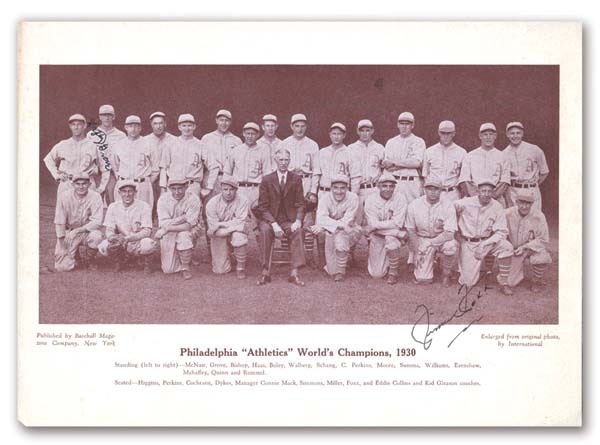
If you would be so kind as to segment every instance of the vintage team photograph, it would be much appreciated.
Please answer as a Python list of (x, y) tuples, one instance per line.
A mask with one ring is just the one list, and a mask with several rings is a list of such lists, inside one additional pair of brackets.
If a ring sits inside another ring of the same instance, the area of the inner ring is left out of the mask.
[(39, 159), (39, 324), (396, 324), (438, 326), (445, 324), (558, 324), (559, 66), (553, 65), (41, 65), (40, 74)]

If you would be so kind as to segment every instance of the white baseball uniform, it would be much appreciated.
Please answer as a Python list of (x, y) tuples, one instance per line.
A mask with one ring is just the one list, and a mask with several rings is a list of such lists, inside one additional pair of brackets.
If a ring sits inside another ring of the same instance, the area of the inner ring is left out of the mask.
[(313, 174), (318, 177), (319, 200), (325, 193), (323, 192), (329, 192), (331, 188), (331, 178), (335, 175), (343, 175), (347, 177), (351, 184), (350, 188), (355, 194), (359, 183), (361, 173), (350, 153), (346, 145), (336, 148), (330, 145), (320, 150), (315, 159), (315, 166)]
[(227, 163), (224, 168), (224, 173), (234, 177), (239, 183), (238, 193), (243, 195), (247, 200), (251, 208), (257, 204), (259, 193), (259, 186), (262, 180), (263, 176), (269, 173), (271, 163), (269, 147), (262, 144), (256, 144), (251, 147), (244, 143), (237, 146), (232, 150)]
[[(457, 223), (460, 235), (459, 261), (460, 271), (459, 283), (470, 287), (475, 285), (479, 280), (482, 260), (486, 255), (492, 255), (499, 259), (510, 258), (513, 254), (513, 247), (506, 239), (508, 231), (504, 209), (498, 201), (492, 199), (486, 206), (482, 206), (477, 196), (459, 199), (453, 203), (457, 213)], [(501, 264), (498, 282), (504, 286), (510, 265), (505, 271)], [(483, 249), (480, 261), (474, 257), (474, 253), (478, 247)]]
[[(145, 138), (139, 137), (135, 139), (131, 139), (128, 137), (115, 142), (113, 149), (114, 165), (114, 170), (118, 180), (115, 188), (118, 192), (120, 182), (127, 179), (134, 180), (137, 184), (137, 189), (136, 198), (145, 201), (152, 208), (154, 200), (151, 179), (152, 171), (155, 170), (160, 160), (152, 157), (152, 150)], [(119, 202), (121, 199), (117, 191), (115, 194), (115, 202)]]
[[(453, 257), (458, 252), (458, 244), (453, 235), (457, 230), (456, 212), (452, 202), (441, 199), (435, 204), (428, 203), (426, 195), (412, 201), (408, 206), (405, 229), (416, 232), (418, 242), (416, 259), (412, 259), (415, 266), (414, 272), (415, 278), (419, 281), (431, 281), (433, 277), (434, 262), (436, 254), (441, 253), (448, 257)], [(451, 267), (450, 259), (446, 260), (447, 267)]]
[(514, 286), (521, 282), (524, 277), (523, 265), (527, 259), (532, 266), (541, 265), (546, 265), (552, 263), (552, 259), (548, 250), (549, 244), (549, 232), (547, 222), (543, 213), (537, 210), (532, 207), (528, 215), (523, 217), (519, 214), (517, 205), (505, 210), (508, 228), (508, 238), (515, 249), (519, 247), (526, 247), (529, 251), (525, 254), (512, 257), (511, 268), (508, 279), (508, 285)]
[[(404, 228), (407, 206), (406, 197), (401, 193), (394, 193), (391, 198), (387, 200), (381, 197), (378, 188), (376, 193), (372, 193), (366, 198), (364, 208), (366, 223), (376, 229), (369, 236), (368, 269), (370, 275), (375, 278), (380, 278), (386, 275), (390, 266), (389, 252), (397, 251), (403, 246), (402, 242), (406, 235)], [(399, 261), (399, 256), (393, 258), (396, 271)]]
[(281, 148), (282, 140), (276, 137), (270, 142), (264, 135), (258, 139), (257, 143), (267, 146), (269, 150), (270, 158), (270, 165), (268, 171), (264, 172), (267, 174), (278, 169), (274, 159), (274, 154), (280, 146)]
[(220, 176), (222, 176), (225, 167), (229, 162), (229, 158), (234, 147), (242, 144), (242, 140), (231, 132), (221, 133), (218, 129), (212, 132), (205, 134), (201, 139), (202, 144), (206, 149), (208, 158), (215, 161), (218, 167), (218, 171), (212, 171), (206, 174), (202, 183), (202, 188), (210, 189), (212, 192), (209, 198), (220, 193)]
[(174, 220), (183, 223), (189, 223), (192, 228), (190, 231), (172, 232), (168, 232), (160, 239), (161, 259), (161, 266), (164, 273), (175, 273), (183, 270), (181, 261), (179, 257), (178, 251), (184, 251), (191, 250), (194, 246), (194, 241), (197, 236), (198, 232), (192, 229), (197, 226), (199, 219), (202, 206), (199, 198), (194, 193), (186, 193), (184, 197), (179, 201), (175, 200), (169, 191), (160, 197), (158, 201), (158, 209), (159, 227), (162, 228), (169, 224)]
[(210, 245), (212, 261), (212, 269), (214, 273), (219, 274), (228, 273), (231, 269), (229, 250), (230, 244), (236, 258), (237, 270), (244, 270), (247, 256), (249, 202), (242, 194), (236, 193), (234, 200), (229, 202), (223, 199), (222, 194), (218, 194), (209, 200), (206, 207), (206, 212), (208, 231), (211, 241)]
[(463, 161), (459, 179), (459, 183), (466, 183), (469, 191), (469, 195), (474, 197), (477, 193), (477, 185), (482, 181), (492, 181), (497, 186), (500, 182), (510, 184), (510, 170), (506, 159), (502, 152), (496, 148), (486, 149), (479, 147), (468, 153)]
[(542, 200), (538, 182), (540, 175), (544, 175), (549, 173), (549, 171), (544, 152), (538, 146), (522, 141), (517, 148), (509, 144), (502, 153), (509, 164), (511, 181), (510, 194), (513, 203), (516, 203), (516, 197), (519, 192), (530, 193), (534, 198), (533, 208), (542, 211)]
[(441, 198), (450, 201), (454, 201), (460, 198), (460, 194), (458, 187), (462, 163), (467, 153), (465, 149), (453, 143), (449, 146), (445, 146), (440, 143), (437, 143), (426, 150), (424, 154), (423, 163), (423, 177), (426, 178), (430, 175), (436, 176), (442, 183), (442, 189)]
[(313, 140), (305, 136), (299, 139), (292, 135), (282, 141), (281, 147), (290, 150), (290, 163), (288, 169), (292, 171), (300, 169), (302, 178), (304, 195), (310, 192), (317, 194), (318, 188), (318, 178), (313, 175), (316, 161), (319, 151), (318, 144)]
[[(55, 271), (69, 271), (75, 267), (75, 256), (79, 246), (84, 242), (89, 248), (96, 249), (102, 240), (101, 228), (103, 215), (103, 204), (101, 196), (91, 189), (82, 199), (77, 195), (73, 189), (68, 189), (58, 195), (54, 221), (56, 228), (57, 239), (64, 237), (64, 249), (58, 240), (55, 249)], [(75, 235), (71, 230), (85, 226), (85, 231)]]
[(356, 220), (360, 224), (364, 224), (364, 204), (367, 197), (373, 193), (378, 193), (377, 181), (382, 172), (382, 168), (381, 163), (384, 158), (384, 146), (373, 140), (366, 144), (359, 140), (348, 146), (349, 151), (354, 163), (358, 168), (360, 175), (360, 185), (357, 193), (359, 197), (359, 207)]
[[(44, 162), (47, 168), (55, 180), (59, 183), (57, 191), (57, 195), (68, 189), (72, 189), (72, 184), (71, 180), (73, 175), (79, 173), (86, 173), (91, 176), (98, 174), (98, 167), (96, 159), (96, 148), (89, 139), (85, 138), (78, 141), (71, 137), (71, 138), (63, 140), (56, 144), (44, 158)], [(91, 189), (95, 190), (95, 183), (91, 180)], [(67, 179), (63, 179), (62, 173), (68, 175)]]
[(122, 131), (113, 126), (109, 131), (99, 126), (97, 128), (88, 132), (87, 136), (95, 146), (98, 166), (101, 177), (97, 188), (104, 188), (107, 204), (114, 202), (114, 189), (117, 179), (114, 170), (114, 155), (113, 148), (115, 143), (123, 139), (127, 138), (126, 134)]
[(423, 139), (411, 133), (409, 136), (405, 137), (398, 135), (388, 140), (385, 146), (384, 153), (384, 159), (397, 164), (401, 162), (414, 162), (417, 166), (412, 168), (388, 169), (396, 178), (398, 182), (397, 191), (404, 194), (408, 203), (417, 198), (423, 194), (421, 175), (421, 171), (426, 144)]

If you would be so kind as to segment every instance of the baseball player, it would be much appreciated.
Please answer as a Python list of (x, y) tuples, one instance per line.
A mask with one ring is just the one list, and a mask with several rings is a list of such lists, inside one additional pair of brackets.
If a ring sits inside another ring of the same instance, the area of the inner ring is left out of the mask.
[(104, 221), (106, 238), (98, 245), (98, 252), (103, 256), (112, 258), (115, 272), (119, 272), (126, 264), (130, 257), (142, 257), (144, 274), (151, 274), (151, 256), (157, 249), (157, 242), (150, 237), (152, 229), (152, 207), (144, 201), (135, 198), (138, 183), (132, 180), (121, 180), (116, 187), (121, 199), (109, 205)]
[[(242, 194), (250, 204), (250, 208), (255, 207), (258, 202), (259, 188), (263, 175), (270, 173), (271, 163), (271, 155), (268, 146), (257, 143), (260, 128), (255, 122), (248, 122), (243, 127), (243, 135), (245, 142), (235, 147), (232, 151), (224, 168), (225, 174), (232, 176), (238, 181), (239, 187), (238, 193)], [(254, 216), (250, 214), (254, 224)]]
[(509, 208), (505, 210), (508, 228), (508, 238), (514, 248), (514, 255), (512, 259), (511, 268), (508, 278), (508, 286), (516, 286), (524, 279), (524, 264), (528, 260), (531, 266), (532, 277), (530, 289), (534, 292), (542, 291), (545, 272), (552, 259), (548, 250), (549, 238), (548, 227), (544, 213), (532, 208), (535, 198), (529, 193), (518, 193), (516, 199), (516, 206)]
[(276, 116), (272, 114), (267, 114), (262, 117), (262, 125), (263, 135), (256, 143), (268, 146), (271, 162), (269, 169), (264, 173), (269, 173), (277, 169), (277, 167), (273, 157), (275, 153), (282, 143), (281, 139), (276, 136), (276, 132), (278, 128), (278, 121)]
[(96, 147), (97, 162), (100, 170), (101, 177), (96, 191), (104, 196), (107, 205), (114, 202), (114, 189), (117, 179), (114, 170), (114, 163), (113, 148), (116, 142), (126, 138), (126, 134), (120, 130), (114, 127), (115, 111), (113, 105), (103, 105), (99, 107), (99, 115), (100, 125), (95, 129), (89, 132), (87, 136)]
[(364, 209), (366, 224), (362, 230), (369, 235), (368, 268), (369, 274), (375, 278), (382, 278), (387, 274), (387, 283), (392, 285), (397, 283), (399, 279), (400, 250), (406, 235), (404, 227), (407, 205), (404, 194), (395, 192), (397, 180), (390, 172), (386, 172), (377, 178), (377, 193), (371, 193), (365, 200)]
[[(96, 148), (86, 136), (85, 133), (87, 122), (84, 116), (80, 114), (75, 114), (69, 117), (68, 123), (72, 134), (71, 138), (63, 140), (56, 144), (44, 158), (44, 162), (48, 170), (58, 184), (57, 195), (66, 190), (72, 188), (72, 179), (74, 174), (84, 172), (90, 176), (97, 174), (98, 170), (96, 159)], [(95, 185), (91, 183), (91, 189), (95, 189)]]
[(246, 279), (245, 271), (247, 256), (249, 203), (245, 197), (238, 193), (238, 181), (230, 175), (223, 175), (221, 182), (221, 193), (210, 199), (206, 207), (207, 225), (207, 232), (211, 239), (212, 271), (217, 274), (223, 274), (231, 271), (230, 246), (236, 261), (236, 273), (238, 279)]
[[(125, 129), (127, 133), (127, 137), (118, 141), (114, 144), (114, 170), (118, 180), (116, 187), (119, 191), (121, 181), (128, 180), (132, 180), (138, 184), (137, 191), (137, 198), (147, 203), (152, 208), (154, 201), (152, 183), (152, 177), (153, 173), (158, 171), (159, 160), (153, 156), (152, 150), (144, 138), (140, 137), (141, 129), (141, 120), (139, 116), (131, 115), (126, 118), (125, 125)], [(117, 193), (114, 197), (114, 201), (120, 201), (120, 194)]]
[(303, 114), (299, 113), (292, 116), (290, 122), (292, 135), (282, 141), (281, 147), (286, 149), (290, 152), (291, 160), (290, 158), (289, 171), (302, 176), (303, 190), (305, 198), (306, 210), (303, 221), (304, 239), (304, 245), (307, 263), (313, 266), (314, 248), (314, 238), (312, 233), (307, 229), (315, 224), (315, 211), (317, 203), (318, 178), (313, 175), (315, 164), (319, 151), (318, 143), (306, 136), (307, 126), (307, 117)]
[(360, 184), (355, 192), (359, 195), (359, 208), (356, 221), (363, 226), (366, 222), (363, 217), (365, 200), (371, 194), (377, 194), (378, 190), (378, 179), (382, 172), (382, 162), (384, 158), (384, 147), (373, 139), (374, 129), (372, 122), (366, 118), (358, 122), (357, 128), (358, 140), (347, 147), (349, 151), (354, 163), (358, 168), (360, 173)]
[(458, 244), (454, 237), (457, 227), (456, 212), (452, 203), (441, 198), (442, 181), (430, 174), (425, 180), (424, 185), (425, 195), (412, 201), (408, 206), (406, 221), (405, 225), (408, 232), (410, 248), (413, 254), (414, 274), (413, 283), (418, 284), (429, 284), (433, 282), (433, 275), (434, 262), (437, 254), (441, 254), (442, 282), (444, 287), (450, 287), (450, 276), (455, 256), (458, 250)]
[(480, 275), (482, 260), (488, 254), (496, 257), (499, 267), (498, 282), (502, 287), (502, 292), (506, 295), (512, 295), (513, 291), (508, 285), (507, 280), (511, 265), (511, 258), (513, 254), (513, 247), (507, 239), (508, 231), (504, 210), (501, 204), (492, 198), (495, 184), (491, 179), (484, 179), (478, 185), (478, 195), (473, 197), (467, 197), (453, 202), (457, 213), (457, 223), (459, 234), (459, 257), (460, 271), (459, 284), (471, 287), (478, 283)]
[(319, 199), (316, 215), (316, 224), (310, 228), (316, 236), (325, 235), (325, 258), (326, 264), (325, 271), (334, 277), (335, 283), (345, 280), (346, 268), (349, 257), (350, 249), (360, 240), (361, 232), (360, 228), (355, 221), (359, 200), (357, 195), (349, 190), (350, 182), (346, 174), (336, 174), (329, 178), (331, 190), (323, 194)]
[(489, 178), (496, 183), (493, 198), (503, 203), (504, 199), (503, 197), (510, 182), (510, 173), (508, 165), (502, 152), (495, 147), (495, 143), (497, 135), (497, 131), (494, 123), (484, 123), (480, 126), (479, 133), (479, 137), (481, 141), (481, 146), (467, 153), (462, 165), (459, 181), (459, 185), (464, 196), (475, 196), (477, 193), (477, 184), (485, 178)]
[(197, 227), (202, 205), (199, 198), (193, 193), (187, 193), (189, 181), (184, 178), (170, 178), (168, 184), (168, 192), (162, 195), (158, 201), (158, 208), (159, 228), (154, 237), (160, 240), (161, 258), (161, 265), (163, 272), (169, 274), (181, 271), (184, 279), (188, 280), (192, 278), (190, 267), (194, 242), (199, 234)]
[(426, 145), (423, 139), (417, 136), (412, 133), (415, 123), (415, 119), (412, 113), (408, 112), (402, 112), (398, 118), (398, 123), (399, 135), (388, 140), (385, 146), (384, 153), (384, 160), (381, 164), (385, 170), (392, 173), (396, 178), (398, 182), (397, 191), (404, 194), (408, 203), (422, 195), (421, 171), (424, 153)]
[(169, 146), (175, 143), (176, 137), (167, 131), (166, 130), (166, 114), (160, 111), (156, 111), (151, 114), (149, 118), (152, 130), (152, 132), (144, 137), (151, 150), (151, 159), (157, 159), (159, 160), (158, 164), (152, 166), (153, 168), (151, 179), (152, 183), (154, 200), (153, 205), (153, 216), (156, 216), (156, 204), (161, 192), (159, 179), (160, 175), (160, 162), (162, 159), (162, 154), (165, 149), (164, 147)]
[(208, 199), (220, 192), (220, 177), (223, 175), (225, 166), (228, 164), (230, 155), (233, 148), (242, 144), (242, 140), (229, 131), (232, 120), (232, 115), (230, 111), (224, 109), (217, 111), (216, 118), (217, 129), (205, 135), (200, 139), (207, 152), (207, 155), (217, 163), (218, 171), (211, 170), (206, 172), (202, 184), (202, 188), (208, 190), (209, 194), (205, 196), (203, 202), (206, 203)]
[(460, 192), (458, 187), (462, 164), (466, 154), (466, 150), (453, 142), (456, 133), (455, 124), (451, 121), (442, 121), (438, 126), (439, 143), (428, 148), (424, 153), (422, 174), (425, 179), (430, 175), (435, 175), (442, 183), (442, 194), (441, 198), (450, 202), (460, 199)]
[(57, 237), (57, 241), (55, 249), (55, 270), (59, 272), (74, 270), (76, 263), (76, 255), (79, 250), (81, 264), (86, 265), (93, 270), (98, 269), (95, 260), (98, 246), (102, 240), (101, 228), (103, 213), (103, 205), (101, 196), (95, 191), (90, 190), (91, 180), (87, 173), (74, 173), (72, 180), (72, 188), (68, 188), (58, 195), (54, 220)]
[(523, 141), (524, 127), (521, 122), (510, 122), (506, 128), (506, 135), (510, 142), (503, 152), (510, 169), (511, 186), (505, 196), (507, 200), (507, 207), (513, 206), (518, 192), (523, 192), (531, 194), (534, 198), (534, 208), (540, 211), (542, 210), (542, 200), (539, 187), (549, 174), (549, 171), (544, 152), (537, 146)]

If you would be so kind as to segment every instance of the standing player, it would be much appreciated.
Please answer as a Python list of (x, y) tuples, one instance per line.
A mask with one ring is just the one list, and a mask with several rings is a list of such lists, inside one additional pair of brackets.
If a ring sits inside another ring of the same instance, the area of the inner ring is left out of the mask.
[(384, 158), (384, 147), (373, 139), (374, 129), (372, 122), (366, 118), (358, 122), (357, 128), (357, 132), (359, 139), (348, 147), (352, 159), (354, 163), (358, 168), (360, 175), (360, 184), (357, 190), (355, 190), (359, 197), (359, 209), (357, 215), (356, 222), (362, 225), (367, 222), (363, 219), (365, 199), (370, 195), (378, 192), (378, 180), (382, 172), (382, 162)]
[(458, 244), (454, 238), (457, 229), (456, 212), (452, 202), (440, 199), (442, 184), (440, 180), (430, 175), (425, 180), (425, 195), (415, 200), (408, 205), (406, 227), (409, 237), (409, 243), (414, 263), (414, 276), (413, 283), (418, 284), (428, 284), (433, 282), (433, 268), (436, 254), (441, 253), (442, 283), (444, 287), (450, 287), (450, 274), (458, 248)]
[(113, 258), (114, 272), (119, 272), (127, 263), (129, 257), (140, 257), (142, 261), (144, 274), (151, 274), (151, 256), (157, 248), (157, 242), (151, 238), (152, 224), (151, 207), (148, 203), (135, 198), (137, 183), (132, 180), (123, 180), (118, 183), (117, 188), (120, 199), (109, 205), (104, 221), (106, 239), (102, 241), (98, 247), (99, 254)]
[(405, 197), (402, 193), (395, 193), (396, 185), (396, 180), (391, 173), (386, 172), (378, 178), (376, 193), (372, 193), (366, 198), (364, 209), (366, 224), (363, 230), (369, 235), (369, 246), (368, 269), (370, 275), (375, 278), (382, 278), (387, 274), (387, 283), (392, 285), (397, 283), (399, 279), (400, 250), (406, 235), (404, 227), (407, 205)]
[[(80, 114), (75, 114), (69, 117), (68, 123), (72, 134), (71, 138), (63, 140), (56, 144), (44, 158), (44, 163), (51, 174), (58, 184), (57, 195), (66, 190), (72, 187), (72, 179), (74, 174), (83, 172), (91, 176), (98, 172), (96, 157), (96, 149), (89, 139), (86, 138), (85, 131), (87, 124), (85, 117)], [(92, 190), (95, 188), (93, 183), (91, 185)]]
[(60, 272), (73, 270), (76, 264), (76, 255), (78, 251), (82, 253), (80, 246), (84, 247), (84, 253), (80, 259), (83, 265), (87, 265), (94, 271), (97, 267), (95, 260), (98, 246), (102, 240), (101, 228), (103, 213), (103, 206), (101, 197), (96, 191), (90, 190), (91, 179), (87, 173), (74, 173), (72, 180), (72, 188), (65, 190), (58, 195), (54, 220), (57, 238), (57, 242), (55, 250), (55, 270)]
[(272, 114), (265, 114), (262, 119), (263, 124), (262, 125), (263, 135), (257, 142), (258, 144), (262, 144), (267, 146), (269, 150), (271, 163), (269, 169), (266, 173), (269, 173), (277, 169), (275, 160), (273, 158), (274, 154), (281, 145), (282, 141), (277, 137), (276, 132), (278, 128), (278, 124), (277, 117)]
[(506, 134), (510, 142), (503, 152), (510, 167), (511, 182), (511, 186), (508, 193), (506, 193), (507, 207), (513, 206), (518, 192), (530, 193), (534, 198), (534, 208), (540, 211), (542, 210), (542, 199), (539, 187), (549, 174), (549, 171), (544, 152), (537, 146), (523, 141), (524, 127), (522, 123), (518, 122), (510, 122), (506, 128)]
[(453, 142), (456, 133), (455, 124), (451, 121), (443, 121), (439, 124), (438, 133), (440, 142), (428, 148), (425, 152), (423, 160), (423, 177), (426, 178), (432, 174), (442, 182), (442, 199), (452, 202), (460, 199), (460, 192), (458, 186), (461, 169), (463, 161), (466, 155), (466, 150)]
[(511, 265), (511, 258), (513, 254), (513, 247), (506, 239), (508, 232), (505, 214), (501, 204), (492, 198), (495, 185), (490, 179), (481, 181), (478, 185), (478, 196), (468, 197), (453, 202), (457, 213), (457, 222), (459, 233), (459, 257), (460, 271), (459, 284), (469, 288), (475, 286), (480, 278), (481, 265), (484, 257), (489, 254), (497, 258), (499, 266), (498, 282), (502, 287), (502, 292), (506, 295), (512, 295), (513, 291), (508, 284), (507, 280)]
[(198, 197), (192, 193), (187, 193), (188, 181), (184, 178), (170, 178), (168, 184), (169, 191), (161, 196), (158, 201), (159, 230), (155, 234), (155, 238), (160, 240), (161, 258), (161, 265), (163, 272), (169, 274), (181, 271), (184, 279), (188, 280), (192, 278), (190, 267), (194, 242), (198, 235), (197, 226), (202, 206)]
[(534, 292), (540, 292), (543, 287), (545, 272), (552, 259), (548, 250), (549, 234), (547, 222), (543, 213), (532, 208), (534, 201), (533, 195), (526, 193), (518, 193), (516, 200), (516, 206), (506, 209), (506, 215), (508, 227), (508, 238), (514, 248), (514, 254), (508, 279), (509, 286), (516, 286), (524, 279), (524, 263), (529, 259), (532, 275), (530, 289)]
[(99, 107), (99, 115), (100, 125), (95, 129), (87, 133), (88, 137), (96, 147), (97, 159), (101, 176), (97, 190), (97, 192), (104, 196), (107, 205), (114, 202), (114, 189), (117, 179), (114, 170), (114, 163), (113, 148), (116, 142), (126, 138), (125, 133), (114, 127), (115, 111), (113, 105), (103, 105)]
[[(153, 172), (160, 161), (152, 156), (152, 152), (149, 145), (144, 138), (140, 137), (141, 129), (141, 120), (139, 116), (131, 115), (126, 118), (125, 125), (125, 129), (127, 133), (127, 137), (116, 142), (114, 146), (114, 170), (118, 180), (116, 187), (118, 191), (120, 182), (126, 180), (132, 180), (138, 184), (137, 191), (137, 198), (147, 203), (152, 208), (154, 202), (152, 184), (151, 180)], [(120, 194), (115, 195), (115, 201), (120, 201)]]
[(212, 238), (210, 244), (212, 263), (212, 272), (218, 274), (231, 272), (230, 245), (236, 261), (236, 273), (238, 279), (246, 279), (245, 269), (247, 257), (249, 204), (245, 197), (237, 193), (238, 189), (238, 182), (231, 176), (223, 175), (221, 182), (221, 193), (210, 199), (206, 207), (207, 227), (207, 235)]
[(359, 200), (356, 194), (348, 190), (350, 184), (347, 175), (337, 174), (330, 178), (331, 190), (320, 196), (317, 210), (316, 223), (311, 229), (316, 236), (325, 235), (325, 241), (324, 255), (326, 262), (326, 272), (334, 277), (334, 282), (339, 282), (345, 279), (347, 265), (351, 248), (358, 242), (361, 236), (361, 230), (355, 221)]
[(425, 143), (423, 139), (417, 136), (412, 133), (415, 123), (415, 119), (412, 113), (408, 112), (402, 112), (398, 118), (398, 123), (399, 135), (388, 140), (385, 146), (384, 155), (383, 168), (394, 175), (398, 182), (398, 192), (403, 193), (408, 203), (422, 195), (421, 172), (425, 147)]
[(493, 198), (501, 202), (505, 199), (503, 197), (510, 182), (510, 174), (509, 167), (502, 152), (495, 147), (495, 142), (497, 135), (497, 131), (494, 123), (484, 123), (480, 126), (479, 137), (481, 141), (481, 146), (470, 152), (465, 157), (462, 165), (459, 183), (464, 196), (475, 196), (477, 193), (477, 184), (484, 179), (488, 178), (495, 182), (495, 188), (493, 194)]

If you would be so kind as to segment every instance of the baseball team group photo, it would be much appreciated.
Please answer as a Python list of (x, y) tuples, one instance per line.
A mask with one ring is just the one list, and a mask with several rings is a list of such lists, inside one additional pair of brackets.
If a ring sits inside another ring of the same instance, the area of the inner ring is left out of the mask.
[(412, 324), (418, 307), (432, 308), (431, 324), (441, 320), (472, 292), (483, 324), (546, 324), (558, 322), (558, 116), (559, 72), (556, 66), (278, 66), (52, 66), (40, 67), (40, 246), (39, 323), (354, 324)]

